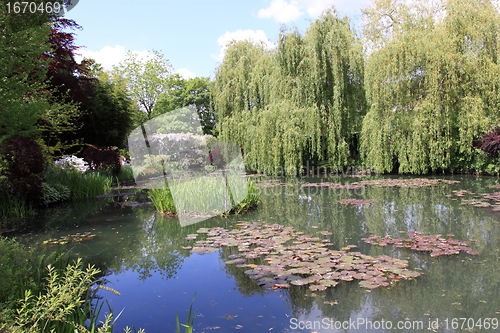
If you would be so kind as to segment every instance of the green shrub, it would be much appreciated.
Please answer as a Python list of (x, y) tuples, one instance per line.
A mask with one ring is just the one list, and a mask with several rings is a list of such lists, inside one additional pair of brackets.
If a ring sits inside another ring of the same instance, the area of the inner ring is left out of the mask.
[(107, 193), (110, 191), (112, 180), (110, 176), (90, 170), (83, 173), (76, 170), (63, 170), (59, 168), (52, 168), (45, 176), (46, 182), (49, 184), (59, 184), (68, 188), (71, 192), (71, 199), (79, 199), (91, 197)]
[(68, 187), (58, 183), (54, 183), (50, 184), (45, 182), (42, 185), (42, 203), (47, 206), (54, 203), (66, 201), (71, 198), (71, 192)]
[(122, 167), (119, 174), (116, 177), (117, 182), (119, 183), (121, 182), (130, 180), (134, 180), (134, 175), (133, 170), (131, 166), (122, 166)]
[(1, 236), (0, 237), (0, 270), (2, 275), (0, 279), (0, 304), (4, 304), (9, 302), (22, 296), (23, 289), (21, 288), (22, 282), (20, 281), (24, 281), (30, 276), (30, 267), (31, 253), (23, 246), (14, 241)]

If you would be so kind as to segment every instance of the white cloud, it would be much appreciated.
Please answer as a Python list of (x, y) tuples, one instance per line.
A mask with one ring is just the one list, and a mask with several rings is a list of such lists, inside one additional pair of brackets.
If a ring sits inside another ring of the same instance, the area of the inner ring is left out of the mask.
[(220, 47), (220, 53), (217, 55), (212, 55), (213, 58), (218, 61), (222, 61), (224, 57), (228, 45), (231, 41), (235, 41), (248, 40), (254, 43), (262, 43), (266, 49), (272, 49), (276, 47), (268, 38), (266, 34), (263, 30), (238, 30), (234, 32), (227, 32), (219, 37), (217, 41)]
[(197, 75), (194, 73), (185, 68), (181, 68), (177, 70), (176, 69), (176, 73), (180, 74), (182, 78), (183, 77), (186, 80), (193, 78), (195, 78)]
[(285, 23), (297, 20), (300, 17), (305, 13), (301, 11), (304, 10), (310, 18), (316, 18), (322, 14), (327, 9), (333, 6), (342, 14), (346, 14), (349, 12), (358, 11), (366, 6), (371, 0), (292, 0), (288, 3), (287, 0), (272, 0), (268, 8), (259, 10), (258, 15), (259, 18), (273, 18), (280, 23)]
[(280, 23), (287, 23), (295, 20), (299, 18), (303, 14), (300, 10), (298, 1), (293, 0), (289, 3), (285, 0), (272, 0), (269, 7), (264, 9), (259, 10), (258, 14), (258, 18), (273, 18)]
[[(93, 51), (87, 50), (83, 48), (77, 51), (82, 56), (77, 56), (76, 59), (77, 61), (81, 61), (84, 57), (94, 59), (97, 63), (101, 64), (104, 70), (107, 71), (112, 70), (113, 66), (117, 65), (125, 60), (127, 52), (123, 46), (117, 45), (113, 47), (107, 45), (98, 51)], [(147, 51), (133, 51), (133, 53), (137, 54), (139, 59), (142, 60), (147, 59), (155, 55)]]

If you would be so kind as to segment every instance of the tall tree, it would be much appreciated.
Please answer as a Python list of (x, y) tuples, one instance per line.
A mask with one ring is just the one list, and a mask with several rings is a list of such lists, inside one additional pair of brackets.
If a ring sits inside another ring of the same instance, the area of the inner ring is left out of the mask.
[(391, 0), (378, 0), (365, 13), (366, 22), (365, 37), (373, 48), (367, 63), (366, 77), (370, 109), (363, 121), (361, 147), (367, 166), (381, 172), (422, 173), (433, 171), (467, 171), (480, 154), (473, 147), (473, 140), (499, 119), (500, 97), (497, 92), (500, 86), (500, 74), (498, 64), (498, 50), (499, 16), (491, 2), (486, 0), (474, 0), (470, 1), (452, 0), (437, 2), (432, 6), (422, 2), (407, 2)]
[(211, 105), (211, 96), (210, 87), (211, 83), (209, 78), (199, 77), (185, 80), (177, 74), (173, 74), (170, 79), (170, 87), (167, 92), (163, 93), (159, 98), (154, 111), (154, 115), (162, 114), (169, 111), (184, 107), (193, 107), (197, 111), (203, 130), (204, 134), (215, 134), (216, 116)]
[(141, 110), (146, 114), (148, 119), (152, 118), (155, 105), (162, 93), (166, 92), (169, 87), (169, 79), (172, 73), (172, 67), (160, 52), (153, 50), (152, 56), (144, 60), (139, 59), (138, 55), (132, 52), (128, 52), (125, 61), (118, 66), (114, 66), (113, 73), (114, 77), (121, 77), (125, 79), (128, 92), (130, 97), (136, 100)]
[(5, 1), (0, 1), (0, 78), (0, 138), (0, 142), (5, 140), (8, 136), (17, 135), (30, 136), (35, 134), (37, 130), (36, 124), (38, 119), (43, 115), (48, 106), (43, 84), (47, 71), (48, 62), (41, 57), (49, 48), (48, 41), (51, 28), (48, 24), (49, 17), (45, 15), (31, 15), (21, 13), (17, 14), (8, 12)]
[(349, 165), (353, 152), (351, 148), (354, 133), (360, 130), (361, 118), (365, 105), (363, 87), (363, 60), (360, 42), (351, 29), (348, 18), (340, 18), (332, 8), (314, 22), (303, 36), (295, 30), (281, 30), (277, 50), (266, 51), (262, 45), (255, 45), (248, 41), (234, 43), (228, 48), (223, 62), (217, 71), (213, 90), (215, 107), (219, 117), (221, 138), (243, 146), (246, 165), (250, 168), (268, 173), (284, 173), (294, 175), (304, 170), (304, 166), (321, 163), (338, 170)]

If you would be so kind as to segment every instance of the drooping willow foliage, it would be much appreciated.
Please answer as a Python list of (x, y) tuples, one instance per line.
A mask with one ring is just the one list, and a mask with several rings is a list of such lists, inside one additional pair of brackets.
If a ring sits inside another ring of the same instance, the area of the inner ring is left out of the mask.
[(334, 10), (329, 10), (311, 25), (304, 35), (294, 30), (281, 30), (277, 48), (270, 50), (247, 41), (236, 42), (229, 46), (222, 64), (217, 70), (213, 91), (214, 106), (219, 118), (220, 139), (238, 144), (244, 148), (244, 159), (247, 167), (270, 174), (282, 174), (295, 175), (303, 171), (306, 164), (313, 165), (323, 164), (335, 169), (340, 169), (349, 165), (357, 146), (353, 142), (355, 133), (361, 130), (361, 117), (365, 108), (362, 47), (360, 42), (351, 29), (348, 18), (339, 18)]
[(432, 171), (468, 171), (482, 153), (473, 148), (473, 141), (498, 122), (500, 111), (500, 69), (498, 63), (498, 55), (500, 19), (497, 11), (489, 0), (453, 0), (432, 2), (418, 1), (378, 0), (365, 13), (365, 36), (370, 54), (366, 66), (366, 88), (370, 108), (363, 121), (361, 140), (361, 149), (366, 165), (380, 172), (425, 173)]

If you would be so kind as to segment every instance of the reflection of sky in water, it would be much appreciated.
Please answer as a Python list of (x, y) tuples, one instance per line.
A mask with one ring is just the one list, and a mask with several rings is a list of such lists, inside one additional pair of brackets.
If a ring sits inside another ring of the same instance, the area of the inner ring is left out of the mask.
[[(98, 236), (90, 242), (74, 245), (74, 250), (108, 266), (112, 274), (106, 276), (108, 286), (121, 292), (120, 297), (104, 290), (99, 293), (109, 301), (116, 314), (125, 308), (116, 325), (120, 329), (128, 325), (146, 329), (146, 333), (163, 332), (175, 332), (175, 312), (179, 311), (180, 320), (184, 323), (193, 296), (196, 292), (193, 309), (198, 309), (198, 316), (195, 320), (196, 332), (287, 332), (364, 332), (368, 330), (343, 330), (327, 329), (299, 330), (290, 329), (290, 319), (314, 321), (330, 318), (338, 321), (363, 319), (370, 320), (418, 320), (428, 324), (429, 319), (500, 317), (500, 287), (498, 280), (500, 273), (500, 213), (492, 213), (482, 208), (459, 204), (461, 200), (445, 197), (451, 190), (478, 187), (477, 194), (497, 179), (462, 178), (463, 183), (450, 186), (414, 189), (395, 189), (368, 188), (361, 192), (345, 191), (327, 195), (320, 189), (302, 193), (297, 185), (290, 186), (286, 194), (282, 187), (263, 190), (262, 203), (257, 210), (227, 219), (211, 219), (181, 229), (177, 221), (159, 219), (151, 210), (116, 209), (103, 212), (88, 219), (87, 224), (81, 223), (76, 232), (95, 231)], [(376, 289), (369, 292), (359, 287), (357, 281), (343, 282), (314, 297), (304, 296), (309, 292), (306, 287), (266, 292), (242, 272), (247, 269), (224, 264), (228, 253), (217, 253), (184, 257), (189, 250), (179, 253), (179, 246), (192, 245), (194, 241), (188, 241), (183, 238), (201, 227), (221, 226), (228, 227), (234, 221), (252, 219), (292, 226), (296, 229), (310, 235), (323, 229), (332, 232), (331, 239), (336, 249), (351, 244), (359, 246), (353, 250), (374, 256), (387, 255), (409, 260), (409, 269), (421, 271), (423, 275), (412, 281), (400, 281), (389, 287)], [(405, 249), (374, 246), (362, 242), (361, 238), (370, 234), (398, 236), (401, 230), (418, 230), (430, 234), (455, 234), (457, 239), (466, 240), (476, 238), (478, 242), (472, 246), (480, 256), (461, 255), (431, 258), (428, 253), (418, 253)], [(341, 205), (336, 201), (344, 198), (377, 199), (375, 203), (360, 207)], [(70, 227), (58, 231), (26, 236), (34, 241), (65, 235), (76, 231)], [(140, 275), (146, 269), (151, 276)], [(428, 332), (426, 325), (421, 332)]]
[(100, 295), (106, 298), (116, 314), (124, 308), (123, 313), (116, 326), (121, 329), (134, 323), (140, 323), (140, 327), (145, 329), (147, 333), (154, 332), (175, 332), (175, 311), (179, 312), (180, 323), (184, 323), (192, 298), (196, 292), (193, 310), (198, 310), (195, 326), (196, 331), (204, 331), (229, 332), (240, 326), (240, 332), (263, 332), (273, 328), (273, 332), (286, 332), (282, 329), (288, 327), (282, 320), (291, 314), (289, 309), (284, 305), (281, 291), (270, 292), (264, 296), (245, 297), (238, 290), (233, 277), (226, 274), (220, 267), (225, 264), (220, 262), (218, 253), (200, 255), (194, 255), (184, 260), (182, 267), (172, 279), (166, 280), (159, 275), (154, 275), (142, 282), (138, 273), (129, 271), (116, 275), (107, 276), (108, 286), (116, 289), (122, 294), (118, 296), (106, 291), (101, 291)]

